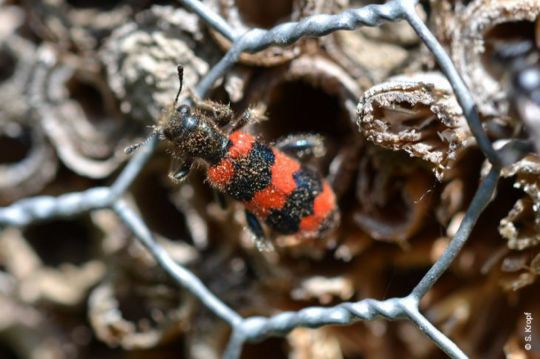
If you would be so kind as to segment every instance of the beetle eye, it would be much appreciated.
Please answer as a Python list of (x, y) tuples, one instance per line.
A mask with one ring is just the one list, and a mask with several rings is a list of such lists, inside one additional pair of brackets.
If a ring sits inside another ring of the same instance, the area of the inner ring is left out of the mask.
[(182, 116), (186, 116), (190, 114), (190, 107), (187, 105), (182, 105), (178, 107), (176, 111)]

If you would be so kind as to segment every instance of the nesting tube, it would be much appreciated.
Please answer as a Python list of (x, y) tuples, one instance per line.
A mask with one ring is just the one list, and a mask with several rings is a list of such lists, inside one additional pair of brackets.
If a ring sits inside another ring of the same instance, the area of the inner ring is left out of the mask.
[(92, 291), (89, 300), (89, 312), (90, 322), (98, 338), (111, 346), (120, 346), (126, 350), (144, 349), (151, 348), (175, 339), (186, 328), (195, 303), (193, 298), (178, 293), (177, 288), (168, 287), (158, 283), (133, 283), (126, 277), (119, 275), (115, 281), (107, 281), (102, 283)]
[(17, 199), (23, 196), (36, 193), (52, 180), (56, 172), (57, 166), (57, 160), (52, 148), (46, 139), (42, 126), (30, 114), (25, 92), (25, 85), (29, 79), (31, 67), (36, 58), (35, 45), (13, 33), (3, 40), (0, 46), (0, 151), (0, 202), (6, 203)]
[(474, 143), (459, 106), (446, 79), (440, 73), (422, 73), (414, 75), (392, 78), (367, 90), (359, 101), (357, 123), (361, 132), (369, 142), (394, 151), (403, 151), (414, 157), (424, 160), (431, 168), (438, 180), (442, 180), (461, 150)]
[(78, 174), (92, 178), (102, 178), (109, 175), (126, 159), (123, 150), (129, 141), (129, 123), (119, 115), (115, 101), (108, 88), (93, 69), (86, 69), (83, 64), (67, 64), (49, 45), (43, 45), (38, 51), (36, 63), (31, 73), (31, 77), (26, 90), (33, 115), (38, 119), (48, 138), (52, 142), (59, 157), (65, 165)]
[(535, 39), (535, 21), (540, 14), (540, 3), (536, 0), (477, 0), (471, 2), (456, 16), (450, 48), (451, 56), (456, 67), (471, 91), (480, 110), (487, 115), (499, 115), (507, 113), (508, 105), (505, 84), (498, 69), (493, 66), (493, 54), (498, 42), (511, 42)]
[(417, 159), (408, 158), (404, 153), (388, 151), (369, 144), (362, 155), (358, 171), (356, 190), (357, 207), (353, 218), (356, 224), (372, 238), (378, 240), (402, 243), (417, 234), (424, 227), (426, 214), (432, 209), (434, 177), (422, 162)]
[[(53, 222), (30, 226), (24, 230), (12, 229), (5, 232), (0, 238), (0, 248), (3, 254), (2, 262), (6, 269), (18, 282), (19, 298), (22, 302), (35, 305), (39, 303), (65, 307), (74, 307), (81, 304), (85, 300), (87, 291), (99, 281), (105, 272), (105, 268), (95, 252), (98, 246), (96, 242), (97, 238), (93, 238), (96, 229), (83, 219)], [(60, 230), (62, 235), (71, 236), (64, 239), (60, 235)]]

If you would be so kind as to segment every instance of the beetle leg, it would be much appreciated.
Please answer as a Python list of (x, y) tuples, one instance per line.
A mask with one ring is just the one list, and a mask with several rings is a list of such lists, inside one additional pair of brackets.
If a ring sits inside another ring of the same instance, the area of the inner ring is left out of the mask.
[(177, 183), (181, 182), (186, 179), (189, 173), (194, 162), (192, 158), (177, 157), (173, 157), (171, 162), (169, 174), (169, 178), (173, 181)]
[(193, 103), (196, 108), (209, 114), (211, 119), (220, 127), (222, 127), (228, 124), (232, 121), (234, 117), (234, 113), (229, 105), (224, 104), (210, 100), (206, 99), (201, 99), (195, 94), (191, 91), (189, 91), (189, 96)]
[(264, 104), (260, 103), (253, 107), (250, 107), (242, 113), (242, 115), (233, 121), (231, 123), (229, 127), (229, 132), (233, 132), (249, 124), (252, 124), (264, 121), (268, 119), (265, 114), (266, 108)]
[(259, 251), (270, 251), (274, 250), (272, 243), (265, 237), (264, 231), (261, 225), (259, 219), (251, 212), (245, 209), (246, 221), (247, 225), (250, 231), (255, 237), (255, 242), (256, 246)]
[(278, 139), (275, 145), (276, 148), (298, 159), (302, 159), (319, 158), (325, 155), (326, 150), (322, 136), (313, 134), (300, 134), (296, 135), (291, 135)]

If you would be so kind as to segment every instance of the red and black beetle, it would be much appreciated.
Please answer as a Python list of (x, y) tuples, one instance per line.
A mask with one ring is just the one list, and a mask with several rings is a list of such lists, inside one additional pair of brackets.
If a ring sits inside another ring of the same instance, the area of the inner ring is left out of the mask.
[[(183, 180), (189, 172), (195, 160), (201, 160), (208, 165), (207, 176), (209, 184), (215, 189), (245, 204), (247, 224), (257, 239), (261, 240), (265, 238), (263, 229), (259, 221), (264, 221), (272, 230), (281, 234), (289, 234), (304, 238), (310, 238), (323, 236), (338, 226), (340, 217), (334, 192), (328, 182), (318, 172), (303, 165), (297, 158), (325, 151), (320, 136), (314, 135), (304, 135), (290, 136), (271, 146), (263, 143), (251, 135), (239, 130), (248, 123), (265, 117), (257, 109), (250, 109), (236, 119), (230, 107), (210, 101), (198, 101), (193, 106), (183, 105), (172, 109), (155, 131), (172, 144), (173, 163), (170, 177), (177, 181)], [(178, 66), (180, 88), (176, 98), (174, 108), (182, 88), (183, 68)], [(142, 144), (138, 144), (128, 148), (126, 152), (131, 152)]]

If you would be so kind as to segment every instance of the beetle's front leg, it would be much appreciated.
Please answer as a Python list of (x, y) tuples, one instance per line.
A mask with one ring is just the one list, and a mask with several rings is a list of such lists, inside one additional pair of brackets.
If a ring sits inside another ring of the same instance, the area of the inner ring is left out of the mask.
[(248, 210), (245, 210), (246, 222), (248, 227), (250, 231), (255, 237), (255, 242), (256, 246), (259, 251), (273, 251), (274, 247), (268, 238), (266, 238), (264, 231), (261, 224), (259, 220), (253, 213)]

